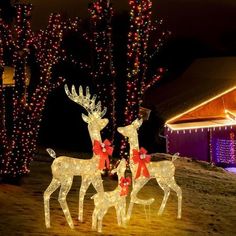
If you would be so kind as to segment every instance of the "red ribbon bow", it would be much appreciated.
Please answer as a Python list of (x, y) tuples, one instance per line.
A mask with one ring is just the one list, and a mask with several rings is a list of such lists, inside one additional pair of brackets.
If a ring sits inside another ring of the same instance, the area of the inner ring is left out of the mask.
[(122, 189), (121, 188), (120, 196), (127, 196), (129, 191), (129, 185), (131, 184), (131, 180), (130, 177), (124, 178), (125, 177), (121, 177), (120, 181), (120, 185)]
[(102, 143), (101, 143), (97, 140), (94, 141), (93, 151), (95, 154), (100, 156), (99, 169), (102, 170), (105, 168), (105, 164), (108, 170), (110, 168), (110, 164), (108, 156), (111, 155), (112, 155), (113, 149), (113, 147), (111, 147), (111, 142), (107, 139)]
[(147, 155), (147, 151), (143, 148), (141, 148), (140, 151), (139, 151), (135, 149), (133, 151), (133, 160), (136, 165), (138, 162), (138, 167), (135, 178), (136, 179), (141, 176), (141, 172), (142, 170), (142, 175), (148, 178), (150, 175), (148, 170), (146, 164), (150, 162), (151, 156), (149, 155)]

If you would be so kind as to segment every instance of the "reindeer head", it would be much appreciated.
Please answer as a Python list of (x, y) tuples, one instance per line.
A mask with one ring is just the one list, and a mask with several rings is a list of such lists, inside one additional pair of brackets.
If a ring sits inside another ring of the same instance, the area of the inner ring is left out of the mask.
[(123, 158), (122, 158), (119, 163), (117, 167), (117, 168), (114, 169), (110, 172), (113, 174), (117, 173), (118, 179), (119, 181), (120, 179), (120, 178), (125, 176), (126, 166), (127, 163), (125, 159)]
[(119, 133), (126, 137), (130, 138), (137, 135), (137, 131), (141, 125), (142, 125), (143, 121), (142, 119), (138, 119), (138, 118), (135, 120), (129, 125), (122, 127), (118, 127), (117, 130)]
[(88, 128), (90, 136), (92, 143), (96, 140), (101, 141), (101, 138), (100, 131), (105, 128), (109, 121), (108, 119), (104, 118), (102, 118), (106, 113), (107, 110), (106, 107), (102, 110), (100, 100), (96, 105), (96, 97), (98, 96), (94, 95), (91, 99), (91, 95), (88, 87), (86, 87), (86, 93), (84, 96), (82, 86), (79, 87), (79, 94), (77, 94), (76, 90), (73, 84), (72, 88), (70, 93), (67, 85), (65, 85), (65, 91), (67, 95), (70, 99), (83, 107), (87, 111), (88, 115), (82, 114), (82, 119), (88, 124)]

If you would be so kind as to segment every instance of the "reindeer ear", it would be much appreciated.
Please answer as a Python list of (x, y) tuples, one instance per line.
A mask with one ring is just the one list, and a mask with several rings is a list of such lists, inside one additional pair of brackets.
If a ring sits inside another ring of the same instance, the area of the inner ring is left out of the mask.
[(118, 127), (117, 130), (120, 134), (123, 134), (124, 133), (122, 127)]
[(106, 118), (102, 119), (101, 120), (101, 129), (105, 128), (109, 122), (110, 121)]
[(139, 127), (142, 125), (143, 121), (143, 119), (141, 117), (139, 120)]
[(84, 122), (89, 123), (90, 120), (89, 117), (84, 114), (82, 114), (82, 118)]
[(125, 165), (126, 167), (127, 163), (127, 162), (125, 158), (122, 158), (120, 162), (123, 162)]
[(132, 122), (132, 125), (137, 129), (142, 125), (143, 121), (142, 117), (141, 119), (139, 119), (138, 118)]
[(115, 174), (117, 172), (117, 168), (116, 168), (112, 170), (111, 169), (111, 174)]

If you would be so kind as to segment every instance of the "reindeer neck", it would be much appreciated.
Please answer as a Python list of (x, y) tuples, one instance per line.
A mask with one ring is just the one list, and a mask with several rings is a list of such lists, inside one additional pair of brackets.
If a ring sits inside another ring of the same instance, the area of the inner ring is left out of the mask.
[(120, 182), (121, 178), (124, 177), (124, 173), (122, 174), (118, 174), (117, 172), (118, 180), (118, 184), (117, 188), (120, 189), (121, 189)]
[[(100, 142), (102, 142), (102, 140), (101, 136), (100, 131), (92, 129), (88, 126), (88, 129), (92, 145), (93, 148), (94, 142), (96, 140)], [(94, 153), (93, 154), (93, 155), (92, 159), (99, 160), (100, 158), (99, 156)]]
[(101, 134), (100, 131), (96, 130), (93, 130), (89, 129), (89, 133), (92, 144), (93, 145), (95, 140), (100, 141), (98, 142), (102, 142)]
[(129, 139), (130, 149), (130, 161), (133, 155), (133, 151), (134, 149), (139, 150), (139, 143), (137, 134), (133, 134)]

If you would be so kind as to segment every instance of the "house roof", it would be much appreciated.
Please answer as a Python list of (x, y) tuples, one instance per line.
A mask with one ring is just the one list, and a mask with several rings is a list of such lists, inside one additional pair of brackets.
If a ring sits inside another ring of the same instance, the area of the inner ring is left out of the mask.
[[(227, 94), (229, 91), (236, 91), (236, 81), (236, 57), (218, 57), (216, 58), (207, 58), (195, 60), (183, 75), (173, 81), (165, 83), (156, 88), (148, 90), (144, 97), (144, 105), (149, 108), (150, 108), (161, 118), (166, 122), (176, 117), (182, 117), (182, 113), (186, 114), (190, 112), (195, 111), (197, 106), (205, 105), (210, 99), (211, 103), (211, 109), (216, 111), (220, 103), (221, 107), (225, 105), (221, 95)], [(214, 114), (214, 120), (217, 115), (220, 120), (222, 117), (222, 111), (221, 114)], [(232, 92), (228, 100), (233, 99), (234, 92)], [(233, 109), (232, 103), (229, 109)], [(204, 114), (203, 116), (197, 118), (204, 118)]]

